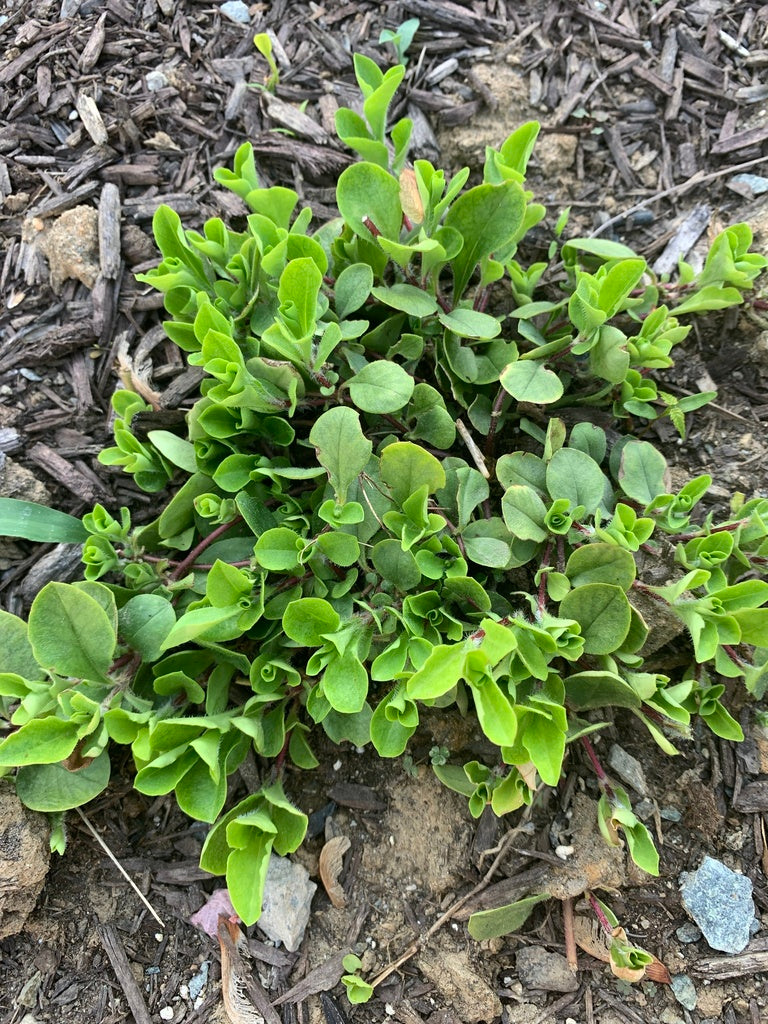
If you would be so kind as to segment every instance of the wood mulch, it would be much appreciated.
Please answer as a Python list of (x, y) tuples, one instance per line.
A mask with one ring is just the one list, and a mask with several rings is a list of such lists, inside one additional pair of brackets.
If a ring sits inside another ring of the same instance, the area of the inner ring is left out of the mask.
[[(245, 211), (236, 197), (215, 185), (211, 170), (228, 162), (244, 139), (253, 142), (263, 183), (291, 185), (322, 220), (334, 212), (335, 180), (352, 159), (334, 133), (336, 107), (358, 103), (351, 54), (358, 51), (386, 64), (392, 51), (378, 42), (380, 32), (413, 17), (421, 19), (395, 115), (414, 119), (414, 155), (440, 160), (439, 137), (497, 106), (498, 99), (477, 68), (505, 61), (519, 70), (523, 105), (542, 121), (542, 133), (576, 137), (575, 167), (566, 190), (549, 183), (546, 198), (554, 215), (566, 200), (581, 230), (622, 238), (649, 257), (666, 258), (670, 271), (709, 223), (711, 210), (740, 209), (768, 187), (768, 4), (723, 0), (530, 0), (295, 2), (250, 3), (250, 24), (235, 23), (222, 13), (218, 0), (4, 0), (0, 21), (0, 494), (46, 501), (79, 516), (95, 501), (151, 512), (154, 499), (136, 489), (128, 476), (101, 468), (95, 456), (109, 441), (110, 399), (120, 372), (152, 388), (159, 398), (151, 426), (178, 423), (200, 378), (162, 333), (162, 299), (134, 280), (157, 261), (150, 221), (159, 204), (170, 204), (190, 228), (211, 217), (238, 218)], [(74, 578), (79, 566), (71, 551), (0, 540), (0, 605), (19, 613), (48, 579)], [(106, 925), (100, 939), (137, 1022), (152, 1019), (131, 976), (120, 937)], [(764, 851), (758, 824), (768, 804), (731, 756), (724, 769), (739, 783), (743, 814), (753, 814), (757, 853)], [(281, 77), (274, 96), (261, 89), (268, 71), (251, 38), (270, 30)], [(152, 871), (154, 888), (167, 897), (193, 879)], [(124, 1020), (112, 991), (103, 986), (98, 1020)], [(733, 413), (754, 429), (768, 408), (765, 392), (757, 389), (755, 412)], [(560, 999), (560, 1009), (577, 1015), (578, 1004)], [(616, 196), (618, 209), (607, 211), (605, 197)], [(67, 986), (52, 997), (66, 1004)], [(51, 242), (57, 223), (65, 238)], [(14, 1008), (3, 1021), (21, 1019)]]

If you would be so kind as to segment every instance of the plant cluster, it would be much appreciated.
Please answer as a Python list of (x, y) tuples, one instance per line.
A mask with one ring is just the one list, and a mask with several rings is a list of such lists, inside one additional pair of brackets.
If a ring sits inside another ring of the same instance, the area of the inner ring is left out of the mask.
[[(338, 110), (338, 134), (360, 157), (339, 176), (338, 218), (316, 226), (292, 189), (261, 186), (250, 144), (214, 176), (250, 210), (237, 231), (214, 217), (199, 232), (183, 228), (174, 211), (161, 206), (153, 221), (162, 261), (140, 279), (164, 293), (167, 335), (204, 374), (183, 433), (142, 429), (145, 400), (126, 388), (114, 393), (114, 443), (99, 459), (130, 474), (143, 491), (167, 493), (159, 516), (136, 527), (127, 508), (112, 513), (98, 505), (80, 522), (60, 513), (3, 502), (0, 533), (83, 542), (84, 581), (47, 584), (33, 602), (28, 621), (0, 612), (0, 772), (14, 775), (19, 797), (30, 807), (58, 814), (95, 797), (109, 782), (108, 741), (131, 747), (137, 791), (153, 796), (173, 792), (183, 812), (212, 826), (202, 852), (201, 867), (226, 876), (234, 907), (248, 924), (259, 918), (268, 854), (295, 851), (308, 823), (281, 788), (284, 764), (314, 768), (312, 736), (321, 728), (334, 743), (371, 744), (382, 758), (401, 756), (427, 708), (453, 708), (475, 717), (497, 754), (486, 762), (453, 763), (450, 751), (432, 750), (433, 770), (446, 785), (466, 795), (475, 817), (489, 804), (500, 816), (531, 802), (540, 785), (557, 786), (569, 743), (603, 728), (613, 708), (629, 709), (669, 755), (697, 717), (719, 736), (740, 739), (742, 730), (723, 705), (724, 678), (739, 678), (759, 697), (768, 684), (768, 498), (736, 495), (725, 518), (697, 514), (712, 479), (703, 475), (672, 491), (663, 454), (632, 431), (666, 415), (684, 437), (686, 415), (713, 396), (673, 397), (661, 383), (689, 329), (679, 317), (738, 304), (768, 261), (749, 251), (752, 233), (743, 223), (719, 234), (699, 272), (684, 263), (675, 282), (657, 277), (634, 251), (613, 241), (565, 236), (567, 214), (559, 219), (540, 261), (527, 262), (520, 247), (546, 213), (524, 184), (539, 125), (528, 122), (486, 154), (482, 181), (469, 187), (466, 167), (450, 178), (423, 159), (405, 167), (412, 122), (402, 118), (387, 131), (388, 109), (405, 72), (401, 64), (384, 72), (359, 54), (355, 59), (363, 111)], [(643, 650), (649, 630), (633, 597), (642, 593), (682, 621), (690, 639), (691, 666), (674, 678), (649, 668)], [(601, 778), (599, 821), (608, 842), (624, 842), (641, 867), (656, 872), (658, 856), (626, 793)], [(274, 763), (269, 783), (226, 810), (227, 780), (252, 752)], [(665, 566), (664, 586), (647, 581), (646, 566)]]

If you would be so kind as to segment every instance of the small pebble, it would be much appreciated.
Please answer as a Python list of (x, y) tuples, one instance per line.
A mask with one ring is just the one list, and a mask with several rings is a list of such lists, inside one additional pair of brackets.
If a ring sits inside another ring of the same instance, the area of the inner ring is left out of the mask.
[(679, 822), (682, 817), (680, 810), (673, 806), (668, 806), (660, 809), (660, 815), (662, 819), (672, 822)]
[(221, 13), (230, 20), (236, 23), (246, 24), (250, 24), (250, 15), (248, 7), (242, 0), (227, 0), (220, 7)]
[(692, 1011), (695, 1009), (697, 1002), (697, 996), (695, 988), (690, 978), (685, 974), (680, 974), (673, 977), (671, 983), (671, 988), (674, 995), (678, 1002), (687, 1010)]
[(652, 800), (645, 798), (637, 803), (634, 807), (634, 811), (637, 817), (644, 821), (651, 819), (654, 813), (654, 804)]
[(164, 72), (158, 70), (148, 71), (145, 77), (148, 91), (152, 92), (156, 92), (162, 89), (168, 85), (168, 79)]
[(191, 978), (188, 984), (189, 997), (194, 1001), (198, 998), (206, 984), (207, 984), (210, 962), (204, 960), (197, 974)]
[(683, 923), (675, 932), (677, 939), (683, 943), (688, 944), (696, 942), (702, 937), (702, 933), (699, 927), (692, 922), (688, 921)]
[(159, 1014), (160, 1018), (165, 1021), (169, 1021), (173, 1019), (174, 1013), (173, 1009), (169, 1006), (165, 1006), (160, 1009)]

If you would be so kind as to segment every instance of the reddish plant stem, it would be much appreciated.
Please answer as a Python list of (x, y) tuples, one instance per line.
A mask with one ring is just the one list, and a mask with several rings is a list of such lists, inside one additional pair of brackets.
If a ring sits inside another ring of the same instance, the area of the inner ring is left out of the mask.
[(129, 664), (134, 657), (134, 651), (128, 651), (115, 660), (110, 666), (108, 670), (108, 674), (113, 672)]
[(613, 791), (608, 778), (600, 762), (590, 741), (587, 736), (581, 736), (581, 742), (589, 758), (594, 770), (601, 789), (605, 792), (606, 796), (613, 797)]
[(741, 668), (748, 667), (746, 662), (742, 659), (731, 645), (723, 644), (722, 647), (729, 658), (732, 662)]
[(592, 893), (588, 893), (588, 899), (591, 907), (604, 931), (610, 936), (613, 936), (613, 927), (607, 918), (601, 906)]
[(201, 540), (199, 544), (189, 553), (185, 559), (178, 564), (170, 575), (170, 580), (175, 581), (182, 579), (184, 575), (196, 562), (201, 553), (217, 540), (232, 527), (242, 521), (242, 516), (238, 515), (233, 519), (228, 522), (221, 525), (214, 530), (207, 536)]
[[(740, 527), (747, 524), (751, 521), (747, 518), (730, 523), (723, 524), (712, 528), (707, 532), (710, 534), (725, 532), (734, 532)], [(670, 536), (670, 540), (675, 540), (679, 542), (684, 542), (704, 536), (709, 535), (703, 529), (686, 534), (674, 534)]]

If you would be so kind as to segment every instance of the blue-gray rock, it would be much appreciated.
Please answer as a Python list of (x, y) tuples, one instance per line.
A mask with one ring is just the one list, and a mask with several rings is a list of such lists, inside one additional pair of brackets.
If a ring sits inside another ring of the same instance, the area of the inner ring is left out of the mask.
[(273, 941), (282, 942), (288, 951), (293, 952), (298, 950), (309, 920), (311, 901), (317, 887), (309, 878), (307, 870), (300, 864), (272, 854), (269, 862), (265, 884), (262, 913), (256, 924)]
[(223, 15), (235, 23), (250, 24), (250, 15), (248, 7), (242, 0), (228, 0), (220, 6), (220, 10)]
[(680, 974), (673, 977), (671, 981), (671, 988), (674, 995), (678, 1002), (686, 1009), (690, 1011), (695, 1009), (697, 1002), (697, 995), (693, 983), (688, 975), (684, 974)]
[(688, 921), (683, 923), (680, 927), (676, 929), (675, 934), (677, 938), (680, 942), (688, 944), (696, 942), (703, 936), (701, 930), (693, 921)]
[(676, 823), (680, 821), (682, 817), (682, 815), (679, 809), (673, 806), (669, 806), (661, 808), (660, 813), (661, 818), (668, 821)]
[(755, 907), (752, 898), (752, 884), (748, 878), (731, 870), (721, 862), (707, 856), (697, 871), (683, 874), (681, 878), (681, 896), (684, 907), (701, 929), (705, 939), (711, 948), (734, 954), (744, 950), (750, 939), (750, 926), (755, 914)]

